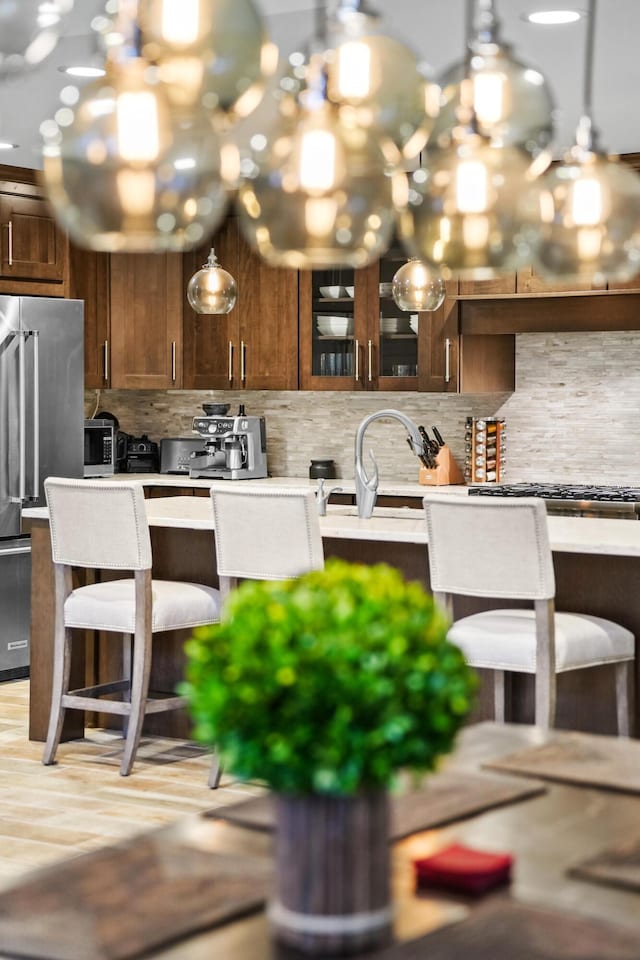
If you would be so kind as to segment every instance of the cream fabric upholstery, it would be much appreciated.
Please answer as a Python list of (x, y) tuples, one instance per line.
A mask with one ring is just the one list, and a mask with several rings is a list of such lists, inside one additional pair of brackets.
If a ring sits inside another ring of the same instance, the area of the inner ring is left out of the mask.
[(49, 478), (44, 484), (49, 511), (53, 561), (58, 564), (105, 569), (149, 569), (152, 563), (150, 538), (146, 516), (142, 486), (136, 483), (116, 483), (108, 481)]
[[(461, 648), (468, 662), (474, 667), (536, 673), (536, 626), (534, 610), (499, 610), (479, 613), (456, 621), (449, 631), (449, 639)], [(556, 672), (630, 660), (634, 658), (634, 636), (629, 630), (608, 620), (593, 616), (564, 613), (555, 613)]]
[[(238, 579), (282, 580), (299, 576), (309, 571), (323, 569), (324, 556), (315, 495), (309, 488), (251, 489), (231, 484), (221, 489), (211, 488), (218, 576), (223, 596), (227, 595)], [(215, 754), (209, 777), (209, 786), (214, 789), (218, 787), (222, 770), (218, 758)]]
[[(154, 632), (183, 629), (210, 624), (220, 619), (221, 591), (204, 584), (151, 579), (151, 541), (141, 485), (137, 482), (90, 481), (49, 478), (45, 483), (49, 513), (56, 586), (56, 601), (51, 710), (43, 763), (54, 763), (66, 709), (99, 711), (123, 716), (125, 744), (119, 772), (126, 777), (132, 769), (146, 714), (184, 708), (186, 701), (181, 695), (153, 697), (149, 692)], [(75, 690), (69, 690), (72, 640), (74, 628), (122, 633), (122, 677)], [(72, 570), (76, 566), (104, 571), (126, 569), (134, 573), (131, 579), (101, 580), (73, 589)], [(123, 699), (103, 699), (116, 693)]]
[(534, 609), (497, 609), (478, 613), (455, 621), (449, 631), (449, 639), (461, 648), (470, 666), (494, 670), (495, 719), (505, 719), (505, 672), (521, 672), (535, 674), (535, 721), (544, 727), (554, 725), (556, 704), (556, 674), (571, 670), (609, 664), (614, 665), (618, 729), (619, 734), (629, 735), (631, 714), (628, 690), (634, 679), (630, 666), (635, 658), (635, 638), (627, 628), (606, 619), (583, 614), (554, 611), (555, 582), (544, 502), (535, 498), (431, 497), (423, 498), (427, 524), (431, 588), (436, 598), (452, 611), (451, 597), (457, 594), (495, 599), (497, 607), (501, 599), (533, 602)]
[[(99, 583), (75, 589), (65, 601), (64, 618), (66, 627), (93, 629), (134, 634), (135, 626), (135, 584), (133, 580), (118, 580)], [(217, 589), (196, 583), (152, 580), (152, 632), (183, 629), (218, 621), (220, 614), (220, 593)]]
[(243, 488), (234, 485), (225, 491), (212, 488), (211, 495), (213, 510), (218, 574), (223, 577), (274, 580), (294, 577), (311, 570), (323, 568), (324, 562), (323, 548), (314, 493), (309, 489), (273, 488), (269, 489)]
[(528, 599), (546, 599), (555, 596), (555, 580), (548, 537), (545, 505), (541, 500), (532, 498), (483, 498), (450, 496), (446, 498), (425, 497), (432, 590), (463, 595)]

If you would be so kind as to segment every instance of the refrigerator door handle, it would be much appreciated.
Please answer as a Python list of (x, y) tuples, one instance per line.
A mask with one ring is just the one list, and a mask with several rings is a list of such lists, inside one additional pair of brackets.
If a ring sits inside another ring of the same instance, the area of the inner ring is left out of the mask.
[(39, 367), (39, 331), (35, 330), (30, 332), (33, 339), (33, 463), (32, 490), (31, 495), (32, 499), (37, 500), (39, 496), (40, 456), (40, 424), (39, 391), (40, 376)]
[(18, 462), (19, 468), (17, 497), (11, 497), (13, 502), (23, 502), (26, 498), (26, 375), (25, 342), (29, 332), (23, 331), (18, 331), (18, 420), (18, 435), (19, 447)]
[(23, 547), (9, 548), (0, 548), (0, 559), (9, 556), (27, 554), (31, 553), (31, 546), (21, 546)]

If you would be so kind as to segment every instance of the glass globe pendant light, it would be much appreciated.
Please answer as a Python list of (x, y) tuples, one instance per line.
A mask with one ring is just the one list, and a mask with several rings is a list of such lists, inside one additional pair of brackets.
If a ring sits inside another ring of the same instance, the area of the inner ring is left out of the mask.
[(73, 0), (0, 0), (0, 77), (16, 73), (34, 66), (46, 58), (55, 48), (58, 38), (60, 21), (73, 7)]
[(220, 173), (220, 147), (205, 110), (198, 108), (187, 113), (173, 112), (155, 68), (139, 53), (136, 21), (123, 15), (122, 44), (108, 49), (105, 76), (85, 87), (75, 105), (58, 110), (55, 121), (44, 123), (44, 175), (50, 202), (57, 219), (78, 244), (95, 250), (132, 252), (182, 250), (198, 245), (216, 228), (225, 211), (228, 197)]
[[(495, 12), (494, 0), (467, 0), (467, 53), (465, 59), (449, 68), (438, 81), (441, 92), (440, 110), (429, 139), (429, 146), (447, 147), (450, 143), (452, 134), (460, 119), (469, 120), (468, 116), (461, 116), (471, 105), (476, 131), (500, 147), (517, 146), (534, 156), (542, 153), (535, 170), (541, 173), (552, 159), (548, 149), (553, 136), (553, 101), (548, 84), (540, 72), (515, 58), (511, 46), (502, 39), (500, 25)], [(474, 24), (474, 14), (478, 14)]]
[(541, 239), (535, 264), (542, 274), (551, 277), (573, 277), (587, 279), (600, 283), (606, 280), (629, 280), (640, 271), (640, 177), (629, 167), (606, 156), (598, 143), (592, 120), (592, 85), (596, 0), (590, 0), (587, 27), (583, 113), (578, 124), (575, 144), (560, 163), (548, 171), (542, 179), (542, 191), (540, 199)]
[(532, 249), (538, 241), (539, 190), (532, 176), (529, 154), (517, 147), (498, 147), (471, 127), (460, 126), (455, 129), (450, 146), (423, 151), (423, 165), (409, 176), (409, 204), (399, 215), (399, 233), (409, 253), (440, 269), (446, 279), (456, 270), (460, 276), (477, 279), (489, 279), (531, 261)]
[(144, 57), (156, 64), (172, 104), (178, 108), (199, 103), (212, 113), (211, 117), (215, 124), (223, 127), (252, 111), (262, 97), (266, 80), (275, 70), (277, 63), (277, 49), (268, 39), (262, 19), (253, 0), (138, 0), (138, 22), (141, 34), (141, 52)]
[(428, 265), (415, 258), (411, 258), (395, 272), (392, 282), (392, 295), (395, 303), (402, 311), (423, 312), (429, 312), (437, 310), (444, 302), (446, 291), (445, 281), (439, 274)]
[(212, 246), (206, 263), (190, 278), (187, 289), (187, 297), (190, 305), (195, 312), (201, 314), (227, 314), (234, 308), (237, 298), (237, 285), (235, 279), (219, 265)]
[(319, 29), (312, 51), (279, 81), (279, 114), (269, 134), (254, 134), (251, 139), (251, 158), (243, 160), (243, 181), (237, 196), (241, 229), (251, 245), (271, 264), (299, 269), (334, 267), (364, 267), (387, 251), (394, 230), (395, 205), (402, 206), (407, 179), (394, 168), (387, 168), (382, 148), (366, 128), (347, 121), (327, 96), (327, 70), (326, 45)]
[(426, 142), (427, 136), (439, 108), (438, 97), (440, 90), (427, 80), (427, 66), (420, 62), (410, 48), (384, 31), (381, 16), (369, 7), (367, 0), (340, 0), (327, 24), (328, 35), (327, 92), (329, 99), (340, 106), (342, 111), (353, 113), (353, 122), (370, 129), (373, 134), (390, 138), (405, 159), (416, 158)]

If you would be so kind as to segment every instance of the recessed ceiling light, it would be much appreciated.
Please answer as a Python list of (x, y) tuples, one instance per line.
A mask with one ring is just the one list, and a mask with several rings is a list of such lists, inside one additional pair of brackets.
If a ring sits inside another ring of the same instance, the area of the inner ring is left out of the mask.
[(79, 66), (64, 66), (58, 67), (59, 71), (71, 76), (85, 78), (95, 78), (105, 76), (105, 69), (97, 67), (77, 65)]
[(558, 25), (576, 22), (582, 18), (582, 13), (577, 10), (553, 10), (535, 11), (527, 14), (523, 14), (523, 18), (531, 23), (545, 25)]
[(17, 149), (19, 145), (3, 141), (0, 141), (0, 150), (8, 150)]

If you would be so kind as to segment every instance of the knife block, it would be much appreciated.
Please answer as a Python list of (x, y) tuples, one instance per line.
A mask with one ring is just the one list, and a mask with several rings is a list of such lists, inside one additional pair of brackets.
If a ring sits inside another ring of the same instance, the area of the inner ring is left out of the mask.
[(460, 484), (464, 483), (464, 478), (454, 459), (448, 446), (444, 445), (439, 451), (436, 457), (436, 462), (437, 466), (433, 469), (429, 469), (424, 466), (420, 466), (418, 482), (422, 485), (432, 485), (436, 486), (443, 485)]

